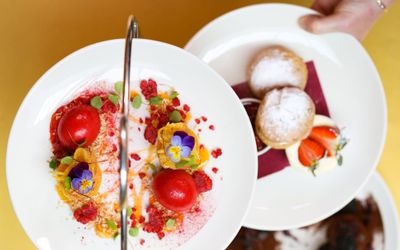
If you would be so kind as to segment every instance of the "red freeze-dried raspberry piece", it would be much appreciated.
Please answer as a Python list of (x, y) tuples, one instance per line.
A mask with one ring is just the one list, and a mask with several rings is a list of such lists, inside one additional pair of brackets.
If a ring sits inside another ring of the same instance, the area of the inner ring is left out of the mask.
[(186, 104), (183, 105), (183, 109), (185, 112), (189, 112), (190, 111), (190, 107)]
[(151, 233), (157, 233), (162, 231), (163, 227), (164, 223), (165, 224), (161, 213), (153, 206), (149, 206), (146, 210), (148, 214), (148, 221), (144, 224), (143, 229), (145, 231)]
[(176, 107), (180, 106), (180, 101), (178, 97), (176, 97), (172, 99), (172, 104), (175, 108)]
[(74, 211), (74, 218), (79, 222), (83, 224), (87, 224), (87, 223), (96, 219), (97, 215), (97, 209), (94, 205), (93, 202), (88, 202), (80, 208), (79, 208)]
[(196, 118), (195, 121), (197, 124), (200, 124), (201, 120), (198, 118)]
[(142, 160), (141, 159), (141, 158), (137, 153), (133, 153), (129, 156), (132, 156), (130, 157), (136, 161)]
[(144, 137), (149, 143), (154, 144), (155, 144), (157, 136), (157, 129), (150, 125), (148, 125), (148, 127), (147, 125), (144, 133)]
[(215, 126), (214, 125), (210, 125), (209, 128), (211, 130), (215, 130)]
[(211, 155), (215, 158), (217, 158), (222, 155), (222, 151), (221, 148), (218, 148), (214, 150), (211, 152)]
[(152, 97), (157, 96), (157, 83), (153, 80), (149, 79), (148, 81), (144, 80), (141, 81), (140, 86), (142, 93), (145, 97), (146, 100), (148, 100)]
[(144, 245), (145, 241), (144, 239), (140, 239), (140, 245)]
[(146, 177), (146, 173), (142, 172), (139, 172), (139, 176), (141, 180), (142, 179)]
[(207, 117), (203, 116), (200, 118), (205, 122), (208, 120)]
[(212, 170), (215, 174), (217, 173), (219, 169), (215, 167), (213, 167)]
[(208, 191), (212, 189), (212, 185), (213, 185), (211, 178), (203, 171), (196, 171), (192, 175), (198, 191), (200, 193)]
[(157, 235), (160, 240), (165, 237), (165, 233), (163, 232), (158, 232)]

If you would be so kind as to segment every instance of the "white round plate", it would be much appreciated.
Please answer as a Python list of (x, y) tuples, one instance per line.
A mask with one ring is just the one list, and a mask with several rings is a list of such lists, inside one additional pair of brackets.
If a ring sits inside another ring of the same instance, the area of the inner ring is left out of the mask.
[(384, 234), (384, 249), (387, 250), (400, 249), (400, 235), (399, 220), (396, 207), (393, 199), (389, 190), (381, 176), (376, 172), (372, 174), (372, 175), (365, 186), (356, 197), (361, 199), (371, 194), (378, 205), (380, 212), (383, 224)]
[[(45, 73), (28, 93), (19, 110), (14, 121), (8, 143), (6, 164), (8, 186), (11, 198), (16, 214), (29, 237), (39, 249), (81, 249), (119, 249), (119, 240), (97, 238), (91, 230), (84, 230), (80, 224), (72, 219), (72, 213), (66, 205), (62, 204), (54, 188), (55, 184), (48, 167), (47, 162), (51, 155), (51, 146), (49, 140), (49, 131), (50, 117), (56, 108), (70, 100), (72, 95), (77, 93), (88, 84), (98, 80), (122, 80), (122, 67), (124, 47), (124, 40), (120, 39), (98, 43), (81, 49), (66, 57)], [(142, 39), (133, 41), (133, 62), (132, 77), (136, 81), (151, 77), (157, 81), (161, 81), (175, 87), (191, 106), (193, 115), (200, 112), (215, 124), (216, 132), (204, 137), (205, 145), (218, 146), (223, 149), (223, 155), (217, 160), (218, 177), (223, 179), (216, 188), (216, 210), (202, 229), (183, 245), (180, 249), (221, 249), (227, 246), (239, 230), (249, 206), (255, 186), (257, 169), (257, 159), (253, 133), (245, 111), (236, 95), (221, 77), (203, 62), (186, 51), (164, 43)], [(85, 236), (83, 241), (80, 236)]]
[(307, 8), (283, 4), (262, 4), (242, 8), (221, 16), (207, 25), (194, 36), (186, 46), (186, 50), (194, 54), (207, 63), (221, 75), (232, 85), (246, 81), (246, 69), (252, 57), (262, 48), (271, 44), (280, 44), (293, 50), (307, 61), (314, 61), (332, 117), (340, 127), (344, 127), (350, 142), (343, 151), (344, 165), (330, 172), (316, 177), (289, 167), (279, 172), (258, 180), (254, 198), (244, 224), (246, 227), (265, 230), (281, 230), (305, 226), (319, 221), (329, 216), (351, 201), (366, 182), (378, 163), (384, 145), (387, 123), (387, 114), (385, 98), (379, 75), (369, 56), (360, 44), (350, 35), (339, 33), (320, 35), (311, 34), (301, 29), (297, 22), (299, 17), (315, 12)]

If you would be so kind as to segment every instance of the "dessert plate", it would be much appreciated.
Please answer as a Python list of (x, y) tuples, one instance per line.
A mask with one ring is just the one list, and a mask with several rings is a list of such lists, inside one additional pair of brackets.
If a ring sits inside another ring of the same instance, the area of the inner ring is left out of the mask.
[(399, 220), (396, 207), (394, 201), (390, 192), (386, 184), (383, 179), (379, 174), (375, 172), (368, 181), (364, 188), (358, 193), (356, 198), (360, 198), (361, 199), (371, 194), (378, 205), (381, 215), (383, 224), (384, 234), (384, 250), (399, 249), (400, 247), (400, 235)]
[[(51, 116), (55, 109), (69, 100), (76, 94), (93, 82), (110, 80), (115, 81), (122, 79), (124, 40), (120, 39), (97, 43), (81, 49), (66, 57), (50, 69), (37, 81), (24, 100), (17, 114), (12, 127), (8, 143), (6, 164), (8, 186), (13, 206), (21, 224), (32, 241), (40, 249), (81, 249), (119, 249), (119, 240), (97, 238), (93, 232), (72, 219), (71, 210), (60, 201), (55, 189), (55, 183), (52, 177), (47, 163), (51, 154), (51, 146), (49, 140), (49, 126)], [(167, 83), (173, 86), (189, 99), (193, 113), (203, 112), (211, 120), (216, 130), (202, 135), (206, 145), (222, 147), (223, 154), (218, 160), (218, 172), (215, 176), (220, 180), (214, 190), (215, 210), (203, 228), (187, 241), (180, 245), (180, 249), (224, 249), (238, 232), (250, 204), (255, 186), (257, 169), (256, 149), (252, 130), (244, 109), (232, 90), (221, 77), (203, 62), (186, 51), (164, 43), (140, 39), (133, 42), (133, 64), (131, 77), (133, 84), (139, 80), (151, 77), (156, 80)], [(131, 241), (139, 241), (139, 237), (131, 237)], [(159, 244), (157, 249), (166, 248)]]
[(374, 65), (364, 48), (350, 35), (339, 33), (316, 35), (306, 32), (300, 28), (297, 21), (301, 16), (315, 12), (307, 8), (284, 4), (262, 4), (242, 8), (221, 16), (204, 27), (188, 42), (185, 49), (209, 64), (215, 70), (231, 85), (246, 82), (246, 69), (252, 57), (265, 46), (276, 44), (287, 47), (308, 61), (314, 61), (333, 120), (341, 127), (345, 128), (344, 132), (350, 141), (343, 151), (344, 164), (330, 172), (316, 177), (289, 167), (281, 171), (257, 180), (255, 196), (244, 224), (247, 227), (264, 230), (281, 230), (305, 226), (319, 221), (331, 215), (353, 199), (366, 182), (376, 166), (383, 149), (386, 134), (387, 120), (386, 102), (380, 78)]

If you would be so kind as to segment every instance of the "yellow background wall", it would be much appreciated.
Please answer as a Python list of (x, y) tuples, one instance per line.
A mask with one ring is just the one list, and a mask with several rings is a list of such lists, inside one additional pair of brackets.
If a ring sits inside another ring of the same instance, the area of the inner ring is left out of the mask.
[[(5, 158), (7, 138), (15, 115), (22, 100), (37, 79), (50, 67), (62, 58), (81, 47), (104, 40), (124, 37), (127, 16), (133, 12), (140, 21), (143, 37), (162, 41), (182, 47), (199, 29), (213, 19), (228, 11), (244, 6), (257, 3), (264, 3), (269, 1), (245, 0), (132, 0), (128, 1), (96, 0), (0, 0), (0, 195), (0, 248), (5, 250), (12, 249), (23, 250), (34, 249), (33, 245), (25, 234), (12, 209), (8, 194), (5, 176)], [(379, 21), (363, 43), (373, 59), (381, 75), (386, 93), (389, 113), (388, 134), (385, 149), (378, 170), (387, 182), (400, 209), (400, 166), (397, 161), (400, 154), (400, 5), (398, 1)], [(311, 1), (282, 1), (306, 6), (310, 6)]]

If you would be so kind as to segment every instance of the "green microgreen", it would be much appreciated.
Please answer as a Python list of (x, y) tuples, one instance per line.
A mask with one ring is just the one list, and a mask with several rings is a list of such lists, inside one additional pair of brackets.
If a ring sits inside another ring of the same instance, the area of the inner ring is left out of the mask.
[(91, 106), (99, 110), (100, 110), (103, 104), (102, 100), (100, 96), (94, 96), (90, 101)]
[(182, 118), (180, 112), (177, 110), (172, 111), (169, 115), (169, 120), (174, 123), (176, 123), (180, 122)]
[(57, 161), (54, 159), (52, 159), (49, 163), (49, 167), (53, 170), (55, 170), (57, 167)]
[(166, 223), (167, 224), (165, 224), (168, 229), (173, 229), (175, 226), (175, 221), (176, 223), (175, 219), (171, 218), (169, 218)]
[(137, 227), (133, 227), (135, 228), (130, 228), (128, 232), (130, 236), (135, 237), (139, 235), (139, 228)]
[(138, 109), (139, 109), (142, 103), (142, 100), (141, 95), (137, 94), (139, 95), (136, 95), (133, 99), (132, 104), (133, 108)]
[(170, 101), (171, 100), (177, 97), (179, 94), (177, 91), (172, 91), (172, 92), (169, 97)]
[(130, 217), (131, 216), (133, 212), (132, 207), (128, 207), (127, 212), (127, 216)]
[(114, 220), (107, 220), (106, 223), (109, 228), (113, 230), (116, 230), (117, 229), (117, 225)]
[(67, 190), (71, 189), (71, 179), (69, 176), (65, 178), (64, 181), (64, 185)]
[(122, 93), (123, 87), (123, 82), (121, 81), (119, 81), (115, 83), (114, 88), (115, 92), (119, 95), (123, 94)]
[(151, 97), (149, 101), (151, 105), (161, 105), (163, 101), (163, 99), (161, 97), (157, 96), (153, 97)]
[(117, 95), (109, 95), (108, 98), (114, 105), (118, 105), (119, 100), (119, 96)]
[(62, 158), (60, 162), (63, 164), (68, 165), (72, 163), (73, 162), (73, 158), (70, 156), (66, 156)]

